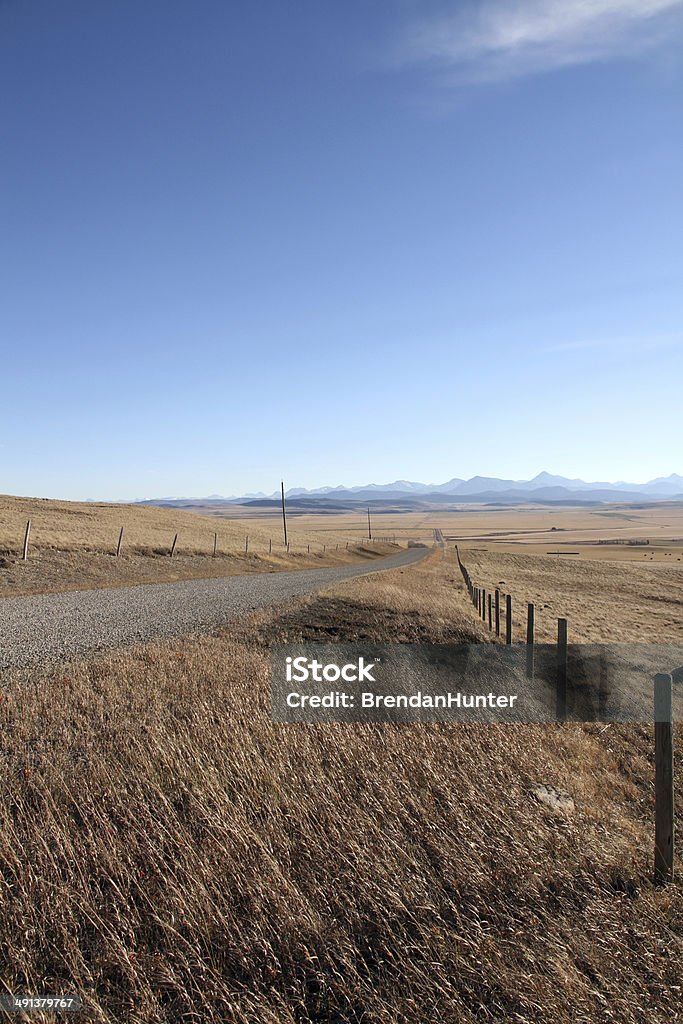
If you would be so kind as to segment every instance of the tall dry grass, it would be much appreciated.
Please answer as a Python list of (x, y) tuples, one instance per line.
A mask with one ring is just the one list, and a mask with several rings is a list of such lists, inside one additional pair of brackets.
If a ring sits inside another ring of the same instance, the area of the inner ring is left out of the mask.
[[(269, 717), (269, 657), (262, 638), (283, 638), (318, 616), (317, 602), (237, 627), (229, 635), (146, 647), (40, 673), (16, 672), (3, 678), (0, 703), (0, 976), (6, 989), (79, 992), (85, 1000), (85, 1021), (239, 1022), (239, 1024), (472, 1024), (483, 1021), (656, 1023), (679, 1020), (683, 985), (683, 917), (680, 884), (657, 890), (651, 884), (652, 755), (650, 730), (624, 727), (274, 726)], [(339, 639), (344, 639), (344, 605), (353, 621), (363, 600), (377, 632), (399, 614), (428, 626), (431, 612), (423, 576), (450, 568), (437, 554), (417, 575), (388, 573), (371, 584), (394, 592), (383, 613), (379, 591), (356, 580), (334, 599)], [(533, 785), (544, 782), (570, 793), (575, 811), (556, 814), (533, 798)], [(467, 631), (472, 626), (462, 590), (435, 626)]]

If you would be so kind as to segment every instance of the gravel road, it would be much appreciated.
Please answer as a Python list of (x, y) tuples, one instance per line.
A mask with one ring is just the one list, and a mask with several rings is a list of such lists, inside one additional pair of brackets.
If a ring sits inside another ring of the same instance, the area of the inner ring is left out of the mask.
[(231, 619), (317, 591), (332, 584), (357, 576), (410, 564), (423, 557), (428, 549), (414, 548), (369, 563), (332, 568), (256, 574), (54, 594), (0, 599), (0, 668), (19, 667), (71, 658), (93, 651), (120, 647), (144, 641), (210, 631)]

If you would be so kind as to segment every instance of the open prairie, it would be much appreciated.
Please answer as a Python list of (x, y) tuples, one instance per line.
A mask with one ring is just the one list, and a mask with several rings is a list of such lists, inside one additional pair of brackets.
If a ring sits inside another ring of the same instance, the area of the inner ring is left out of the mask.
[[(513, 617), (516, 640), (525, 638), (526, 602), (535, 603), (538, 640), (555, 640), (558, 617), (569, 617), (570, 638), (576, 641), (596, 641), (680, 643), (683, 633), (683, 507), (680, 502), (633, 506), (464, 506), (456, 511), (438, 510), (401, 513), (372, 511), (373, 530), (405, 544), (411, 540), (432, 544), (437, 536), (451, 549), (457, 542), (462, 557), (477, 584), (489, 590), (496, 587), (513, 596)], [(330, 516), (337, 529), (354, 530), (358, 516)], [(314, 516), (303, 516), (298, 520), (302, 529), (312, 529)], [(314, 527), (323, 534), (334, 524), (325, 522)]]
[[(270, 718), (268, 645), (305, 639), (458, 642), (486, 637), (468, 599), (451, 550), (437, 550), (413, 566), (334, 586), (333, 591), (234, 623), (216, 635), (137, 646), (46, 669), (0, 672), (3, 771), (0, 777), (0, 960), (6, 990), (77, 992), (84, 1001), (83, 1021), (170, 1024), (182, 1020), (247, 1024), (477, 1024), (492, 1022), (668, 1024), (679, 1019), (683, 958), (680, 882), (661, 888), (652, 885), (652, 730), (639, 726), (275, 725)], [(539, 786), (563, 793), (563, 806), (552, 808), (538, 797)]]
[(568, 618), (569, 642), (598, 642), (680, 644), (683, 639), (683, 563), (643, 562), (589, 559), (585, 557), (566, 559), (557, 556), (505, 551), (492, 546), (460, 548), (461, 557), (476, 585), (490, 593), (496, 588), (512, 597), (514, 641), (525, 639), (527, 603), (535, 604), (535, 632), (537, 640), (553, 642), (557, 639), (557, 617)]
[[(249, 508), (224, 506), (196, 511), (152, 506), (62, 502), (6, 497), (0, 499), (0, 595), (22, 594), (333, 565), (374, 558), (411, 543), (433, 544), (437, 538), (452, 549), (456, 542), (471, 573), (487, 590), (497, 586), (512, 595), (516, 639), (523, 639), (526, 602), (536, 604), (538, 639), (553, 639), (557, 616), (569, 617), (571, 639), (680, 643), (683, 615), (683, 506), (674, 503), (580, 507), (518, 506), (463, 506), (456, 511), (439, 509), (404, 512), (371, 510), (372, 544), (368, 543), (367, 512), (288, 515), (289, 552), (284, 546), (281, 517), (272, 513), (252, 515)], [(32, 522), (28, 562), (21, 562), (20, 553), (27, 519)], [(125, 528), (120, 558), (114, 557), (121, 527)], [(169, 555), (176, 533), (178, 537), (174, 558)]]
[[(479, 548), (495, 545), (496, 549), (539, 554), (560, 551), (564, 559), (576, 558), (568, 552), (578, 552), (581, 558), (624, 561), (683, 561), (683, 503), (663, 502), (658, 504), (574, 506), (522, 505), (514, 506), (464, 505), (456, 510), (430, 509), (402, 512), (371, 509), (373, 534), (392, 537), (403, 544), (410, 540), (433, 541), (435, 530), (440, 530), (447, 542), (476, 543)], [(367, 519), (363, 513), (319, 515), (299, 515), (291, 518), (295, 528), (321, 536), (337, 534), (367, 536)], [(262, 529), (276, 529), (277, 518), (260, 515), (252, 520)], [(234, 511), (243, 525), (250, 522), (247, 508)]]
[[(367, 542), (367, 518), (365, 534), (358, 528), (360, 516), (332, 524), (311, 522), (300, 523), (293, 518), (288, 525), (289, 551), (284, 544), (282, 519), (274, 518), (265, 522), (201, 515), (179, 509), (142, 505), (56, 501), (46, 499), (0, 496), (0, 596), (168, 581), (341, 564), (367, 559), (396, 550), (392, 545)], [(31, 521), (28, 561), (21, 559), (27, 521)], [(115, 557), (122, 526), (124, 530), (120, 555)], [(169, 557), (177, 533), (175, 555)]]

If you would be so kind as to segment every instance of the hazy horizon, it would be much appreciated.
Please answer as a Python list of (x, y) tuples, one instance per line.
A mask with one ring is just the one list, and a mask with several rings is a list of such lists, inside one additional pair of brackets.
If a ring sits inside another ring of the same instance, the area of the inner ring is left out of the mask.
[[(320, 483), (306, 487), (294, 481), (285, 481), (285, 492), (302, 489), (311, 492), (323, 489), (363, 490), (369, 487), (388, 487), (394, 484), (408, 483), (426, 487), (441, 487), (453, 480), (468, 482), (479, 477), (499, 481), (509, 481), (517, 484), (530, 483), (540, 476), (562, 477), (572, 482), (579, 480), (588, 487), (604, 484), (611, 486), (623, 485), (625, 490), (630, 486), (640, 487), (658, 480), (667, 480), (672, 477), (683, 479), (683, 474), (674, 472), (643, 480), (628, 480), (614, 479), (590, 480), (585, 477), (569, 478), (564, 474), (541, 470), (531, 475), (517, 478), (502, 477), (498, 474), (475, 474), (471, 477), (445, 476), (437, 480), (410, 480), (405, 477), (388, 480), (373, 479), (363, 483)], [(280, 481), (268, 489), (253, 491), (245, 489), (215, 490), (199, 493), (183, 490), (176, 492), (120, 495), (116, 497), (86, 494), (73, 498), (68, 498), (61, 494), (10, 494), (14, 497), (32, 497), (50, 500), (67, 500), (91, 502), (133, 502), (154, 499), (165, 500), (178, 499), (217, 498), (226, 499), (255, 496), (269, 497), (280, 494)]]

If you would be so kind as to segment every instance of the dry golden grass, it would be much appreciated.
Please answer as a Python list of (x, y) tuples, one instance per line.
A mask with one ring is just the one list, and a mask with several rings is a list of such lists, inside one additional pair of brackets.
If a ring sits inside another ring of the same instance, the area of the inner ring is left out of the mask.
[(525, 639), (527, 601), (536, 605), (536, 635), (539, 640), (555, 642), (557, 635), (557, 617), (568, 617), (571, 641), (578, 642), (619, 642), (665, 644), (681, 644), (683, 640), (683, 569), (677, 565), (655, 563), (644, 560), (643, 564), (607, 562), (508, 552), (494, 547), (487, 549), (461, 547), (461, 557), (476, 585), (491, 590), (497, 588), (513, 597), (514, 639)]
[[(455, 622), (460, 629), (466, 627), (468, 641), (477, 642), (490, 639), (488, 632), (463, 601), (462, 581), (453, 552), (437, 548), (427, 558), (413, 566), (343, 582), (325, 590), (325, 599), (342, 599), (346, 608), (351, 602), (362, 608), (368, 617), (370, 613), (381, 614), (385, 623), (387, 617), (393, 614), (405, 619), (412, 619), (423, 623), (433, 642), (445, 642)], [(406, 637), (388, 635), (385, 627), (385, 638), (400, 641)]]
[[(462, 544), (511, 552), (544, 554), (550, 550), (578, 550), (582, 558), (639, 562), (647, 558), (663, 564), (683, 562), (683, 505), (665, 504), (638, 508), (625, 506), (567, 507), (529, 506), (502, 507), (488, 506), (467, 506), (456, 512), (438, 510), (404, 513), (373, 513), (373, 527), (377, 535), (389, 535), (404, 543), (410, 539), (433, 542), (435, 530), (441, 530), (450, 546), (456, 541)], [(648, 539), (651, 543), (646, 548), (621, 545), (599, 545), (598, 540)], [(340, 524), (346, 521), (348, 530), (361, 529), (362, 523), (358, 516), (339, 516)]]
[[(0, 706), (0, 975), (6, 990), (79, 992), (87, 1004), (82, 1019), (110, 1024), (191, 1021), (255, 1024), (440, 1024), (492, 1022), (661, 1024), (679, 1021), (683, 980), (683, 920), (680, 884), (657, 890), (651, 885), (652, 745), (649, 729), (592, 727), (284, 726), (270, 722), (267, 639), (318, 635), (320, 611), (333, 600), (338, 640), (357, 637), (360, 606), (376, 636), (393, 641), (397, 618), (439, 641), (447, 630), (466, 637), (474, 619), (450, 560), (437, 552), (426, 564), (345, 584), (329, 595), (279, 615), (264, 615), (220, 636), (145, 647), (43, 672), (16, 672), (3, 676)], [(533, 798), (532, 787), (541, 781), (569, 792), (575, 812), (556, 814)]]
[[(210, 577), (242, 573), (343, 564), (394, 551), (393, 545), (369, 543), (351, 530), (317, 531), (297, 523), (289, 529), (290, 551), (284, 548), (281, 521), (263, 522), (204, 516), (187, 511), (149, 506), (64, 502), (40, 499), (0, 496), (0, 596)], [(32, 522), (28, 562), (20, 560), (26, 522)], [(124, 532), (121, 557), (114, 557), (121, 526)], [(179, 534), (175, 556), (169, 557), (175, 533)], [(217, 557), (213, 558), (214, 532), (217, 536)]]

